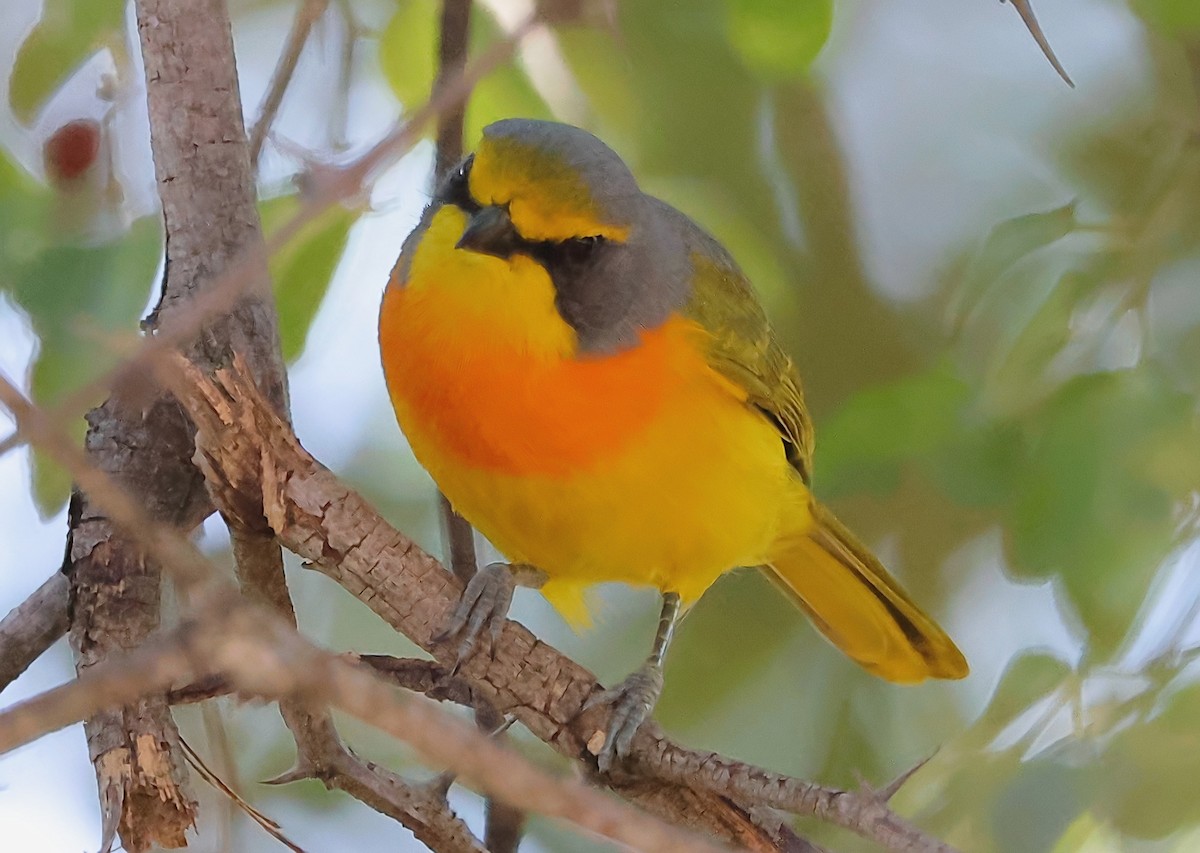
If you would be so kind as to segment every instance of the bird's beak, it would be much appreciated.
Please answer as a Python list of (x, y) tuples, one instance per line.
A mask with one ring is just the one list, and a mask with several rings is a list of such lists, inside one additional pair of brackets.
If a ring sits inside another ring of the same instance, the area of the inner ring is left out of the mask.
[(455, 248), (465, 249), (506, 259), (512, 255), (518, 245), (519, 237), (507, 211), (500, 206), (488, 206), (482, 208), (471, 217)]

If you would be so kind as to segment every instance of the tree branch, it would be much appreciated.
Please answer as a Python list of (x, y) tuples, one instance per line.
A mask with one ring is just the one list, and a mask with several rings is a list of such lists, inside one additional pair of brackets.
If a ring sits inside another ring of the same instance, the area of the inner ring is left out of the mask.
[(316, 22), (326, 10), (329, 0), (304, 0), (297, 12), (278, 62), (259, 110), (259, 116), (250, 133), (250, 162), (257, 165), (266, 136), (273, 124), (304, 47)]
[[(222, 0), (138, 0), (136, 8), (146, 80), (152, 149), (166, 232), (167, 264), (160, 301), (144, 325), (151, 332), (180, 314), (236, 258), (247, 256), (248, 284), (227, 314), (211, 322), (187, 348), (190, 359), (209, 370), (226, 362), (233, 349), (243, 353), (277, 411), (286, 406), (286, 390), (242, 120), (228, 14)], [(151, 696), (128, 708), (107, 708), (85, 726), (101, 794), (107, 849), (117, 828), (127, 850), (140, 851), (154, 845), (181, 847), (196, 815), (177, 732), (164, 699)], [(92, 465), (113, 477), (127, 494), (136, 494), (151, 520), (188, 531), (212, 511), (200, 476), (191, 464), (192, 428), (174, 400), (150, 393), (142, 385), (117, 388), (105, 403), (88, 415), (87, 452)], [(71, 582), (71, 638), (80, 674), (116, 651), (136, 647), (159, 625), (160, 570), (106, 515), (86, 492), (72, 498), (67, 571)]]
[(363, 668), (312, 646), (277, 616), (242, 601), (227, 588), (211, 594), (193, 618), (174, 631), (159, 634), (141, 648), (98, 664), (77, 679), (0, 713), (0, 754), (114, 704), (127, 703), (165, 690), (174, 682), (211, 673), (222, 673), (243, 693), (268, 698), (332, 705), (412, 745), (431, 766), (446, 766), (479, 790), (523, 808), (563, 820), (635, 849), (661, 851), (714, 851), (712, 845), (606, 797), (579, 780), (552, 777), (521, 756), (420, 697), (399, 694)]
[[(358, 759), (344, 747), (327, 709), (301, 697), (280, 697), (280, 711), (296, 742), (298, 757), (295, 768), (272, 782), (279, 783), (311, 778), (320, 780), (328, 788), (344, 791), (379, 812), (397, 820), (431, 849), (451, 853), (487, 853), (484, 847), (453, 812), (441, 791), (413, 786), (384, 768)], [(285, 579), (281, 549), (259, 512), (257, 519), (227, 516), (239, 583), (248, 599), (278, 613), (281, 619), (293, 629), (297, 624)]]
[[(434, 83), (433, 93), (435, 98), (455, 79), (460, 76), (465, 68), (469, 43), (471, 0), (443, 0), (440, 22), (438, 75)], [(462, 99), (452, 107), (439, 112), (437, 122), (435, 168), (434, 175), (439, 179), (458, 163), (463, 154), (463, 142), (466, 99)]]
[(11, 611), (0, 623), (0, 693), (24, 672), (27, 667), (67, 632), (69, 582), (64, 574), (56, 572), (24, 601)]
[[(283, 544), (352, 592), (399, 631), (449, 666), (454, 650), (436, 646), (432, 640), (461, 592), (456, 580), (411, 541), (389, 526), (358, 496), (312, 458), (236, 370), (219, 372), (211, 382), (186, 364), (179, 366), (191, 384), (174, 389), (197, 423), (197, 459), (218, 505), (263, 500), (263, 513)], [(752, 814), (760, 807), (783, 807), (797, 814), (823, 817), (881, 843), (899, 849), (947, 850), (870, 797), (814, 785), (705, 753), (689, 751), (667, 740), (655, 726), (641, 731), (634, 742), (636, 776), (615, 776), (604, 780), (619, 793), (678, 824), (702, 828), (736, 844), (761, 851), (780, 848), (779, 826), (758, 826)], [(478, 655), (464, 664), (457, 674), (500, 713), (514, 715), (536, 736), (595, 772), (595, 760), (587, 745), (606, 728), (607, 708), (584, 709), (584, 702), (600, 688), (594, 676), (511, 621), (505, 627), (493, 659)]]

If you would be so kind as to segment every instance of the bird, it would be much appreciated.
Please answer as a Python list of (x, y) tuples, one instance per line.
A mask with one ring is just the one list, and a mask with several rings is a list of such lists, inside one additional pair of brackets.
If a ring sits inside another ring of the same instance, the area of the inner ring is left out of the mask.
[(662, 605), (658, 627), (646, 662), (615, 687), (593, 695), (587, 705), (605, 704), (611, 709), (596, 763), (602, 772), (624, 759), (662, 692), (664, 659), (680, 618), (721, 575), (740, 567), (760, 567), (833, 645), (877, 677), (901, 683), (963, 678), (969, 671), (964, 655), (844, 524), (812, 494), (814, 431), (795, 364), (780, 344), (749, 281), (722, 245), (682, 212), (643, 191), (621, 157), (589, 131), (554, 121), (512, 118), (487, 125), (476, 148), (442, 179), (402, 250), (385, 289), (379, 316), (381, 359), (390, 401), (413, 453), (457, 511), (500, 551), (507, 561), (488, 565), (471, 579), (439, 639), (456, 642), (460, 662), (488, 638), (495, 647), (516, 585), (539, 588), (571, 623), (587, 623), (586, 588), (599, 582), (620, 582), (659, 590)]

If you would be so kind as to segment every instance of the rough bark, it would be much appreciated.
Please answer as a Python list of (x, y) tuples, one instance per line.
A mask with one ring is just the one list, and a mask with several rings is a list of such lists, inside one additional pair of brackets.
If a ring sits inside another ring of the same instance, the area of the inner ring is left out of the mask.
[[(255, 265), (254, 283), (228, 314), (208, 324), (186, 351), (190, 359), (207, 371), (227, 363), (233, 350), (242, 353), (275, 409), (285, 407), (286, 393), (241, 111), (228, 15), (222, 0), (138, 0), (136, 8), (145, 73), (156, 178), (162, 203), (166, 241), (166, 264), (160, 302), (145, 324), (148, 333), (166, 327), (186, 313), (190, 301), (234, 261)], [(100, 788), (107, 846), (117, 829), (127, 850), (182, 846), (196, 815), (177, 732), (164, 699), (154, 698), (102, 713), (86, 722), (86, 733)], [(188, 531), (212, 511), (200, 475), (191, 463), (194, 430), (178, 403), (154, 390), (148, 378), (119, 385), (103, 405), (89, 413), (86, 449), (90, 461), (139, 499), (152, 520)], [(81, 674), (116, 650), (135, 648), (159, 625), (161, 572), (82, 492), (72, 499), (67, 559), (70, 582), (70, 638)]]
[(65, 634), (68, 626), (67, 611), (68, 581), (61, 572), (56, 572), (27, 599), (11, 611), (0, 623), (0, 691), (2, 691), (55, 642)]

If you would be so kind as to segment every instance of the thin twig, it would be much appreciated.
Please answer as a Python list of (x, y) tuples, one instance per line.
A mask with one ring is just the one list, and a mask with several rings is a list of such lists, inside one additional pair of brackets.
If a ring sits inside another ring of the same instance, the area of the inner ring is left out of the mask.
[(268, 132), (273, 124), (285, 94), (293, 76), (300, 56), (316, 21), (323, 15), (330, 0), (304, 0), (298, 9), (259, 111), (259, 116), (249, 135), (251, 164), (257, 164)]
[(349, 0), (339, 0), (339, 10), (341, 15), (343, 28), (341, 50), (338, 60), (338, 68), (334, 88), (334, 98), (329, 125), (331, 129), (330, 148), (337, 153), (343, 151), (348, 147), (349, 101), (355, 61), (356, 48), (364, 29), (357, 19)]
[(652, 723), (638, 738), (650, 748), (636, 751), (632, 766), (644, 774), (718, 794), (746, 804), (821, 818), (872, 840), (893, 851), (921, 850), (931, 853), (954, 853), (954, 848), (932, 838), (891, 810), (887, 804), (887, 787), (882, 793), (845, 791), (818, 785), (714, 754), (690, 750), (671, 743)]
[[(237, 810), (241, 811), (266, 832), (295, 853), (307, 853), (285, 836), (280, 825), (262, 812), (255, 808), (240, 795), (235, 788), (210, 769), (201, 757), (185, 740), (181, 739), (181, 744), (190, 764), (208, 784), (225, 796), (226, 800), (235, 814)], [(228, 849), (228, 844), (224, 844), (222, 849)]]

